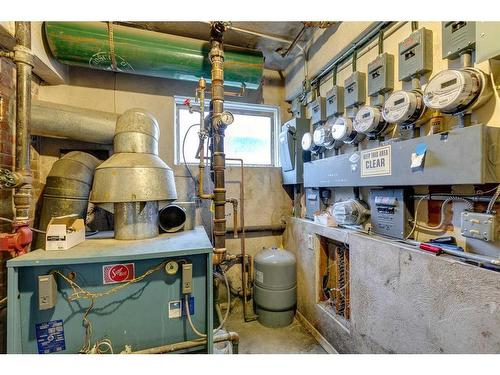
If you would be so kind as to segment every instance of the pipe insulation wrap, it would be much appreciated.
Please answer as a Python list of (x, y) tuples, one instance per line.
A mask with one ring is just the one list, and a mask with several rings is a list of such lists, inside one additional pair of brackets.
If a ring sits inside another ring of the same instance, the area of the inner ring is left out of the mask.
[[(95, 69), (112, 71), (196, 82), (201, 77), (210, 77), (211, 64), (207, 57), (211, 45), (205, 41), (117, 25), (112, 25), (111, 29), (106, 22), (44, 22), (44, 32), (52, 55), (61, 63)], [(263, 71), (263, 56), (261, 52), (235, 47), (225, 47), (225, 59), (224, 80), (226, 86), (237, 87), (245, 85), (247, 89), (257, 89), (261, 82)]]

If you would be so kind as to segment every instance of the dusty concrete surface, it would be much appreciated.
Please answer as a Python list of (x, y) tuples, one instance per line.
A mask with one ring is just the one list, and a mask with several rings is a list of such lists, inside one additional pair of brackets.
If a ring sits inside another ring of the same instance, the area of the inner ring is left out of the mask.
[(240, 336), (239, 353), (242, 354), (326, 354), (325, 350), (321, 347), (308, 331), (295, 319), (290, 326), (282, 328), (266, 328), (256, 321), (245, 323), (243, 319), (242, 310), (242, 304), (239, 298), (234, 304), (230, 315), (226, 324), (226, 329), (237, 332)]
[[(329, 228), (301, 219), (289, 218), (284, 238), (285, 246), (297, 255), (298, 311), (324, 336), (327, 341), (341, 353), (500, 353), (500, 273), (459, 262), (456, 258), (445, 256), (438, 257), (405, 245), (336, 228)], [(314, 249), (308, 249), (308, 234), (319, 234), (350, 245), (350, 279), (351, 321), (344, 325), (318, 303), (319, 290), (318, 259), (319, 246), (316, 239)]]

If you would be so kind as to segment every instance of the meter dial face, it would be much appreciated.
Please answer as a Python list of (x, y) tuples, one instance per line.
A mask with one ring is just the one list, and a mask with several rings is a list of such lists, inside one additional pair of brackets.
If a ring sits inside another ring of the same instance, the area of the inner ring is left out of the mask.
[(413, 123), (419, 118), (422, 113), (424, 108), (422, 94), (417, 91), (401, 91), (403, 90), (395, 92), (389, 96), (384, 105), (382, 113), (384, 119), (389, 123), (397, 124), (408, 123)]
[(382, 117), (380, 109), (376, 107), (368, 106), (362, 106), (358, 111), (355, 117), (354, 124), (354, 128), (357, 132), (366, 134), (373, 133), (379, 133), (385, 128), (385, 123)]
[(461, 70), (445, 70), (440, 72), (429, 81), (424, 91), (424, 101), (427, 106), (433, 109), (441, 111), (445, 113), (456, 113), (464, 110), (472, 104), (479, 94), (482, 82), (478, 72), (468, 69)]
[(309, 133), (305, 133), (302, 138), (301, 142), (301, 146), (304, 151), (311, 151), (313, 146), (313, 136)]
[(313, 136), (313, 141), (315, 145), (329, 149), (333, 148), (333, 145), (335, 141), (332, 134), (332, 127), (333, 123), (329, 120), (325, 125), (319, 127), (314, 131)]
[(347, 140), (353, 131), (353, 127), (352, 122), (349, 118), (343, 117), (338, 117), (332, 126), (332, 135), (334, 139), (339, 141), (343, 141)]

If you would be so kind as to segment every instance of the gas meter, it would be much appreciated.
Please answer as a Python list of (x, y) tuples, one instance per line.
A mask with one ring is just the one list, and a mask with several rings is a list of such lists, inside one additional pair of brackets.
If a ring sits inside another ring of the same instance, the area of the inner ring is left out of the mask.
[(480, 70), (473, 68), (466, 68), (458, 70), (445, 70), (440, 72), (431, 79), (425, 88), (423, 98), (427, 107), (449, 114), (453, 114), (477, 108), (484, 104), (492, 95), (491, 83), (487, 76)]
[(343, 142), (348, 144), (357, 143), (363, 140), (366, 136), (365, 134), (359, 133), (354, 129), (352, 121), (350, 118), (343, 116), (336, 119), (332, 127), (332, 135), (335, 140)]
[(425, 107), (422, 93), (418, 90), (405, 91), (401, 90), (391, 94), (384, 104), (382, 112), (382, 116), (388, 123), (401, 124), (413, 124), (420, 118), (425, 111)]
[(357, 113), (354, 120), (354, 128), (358, 133), (362, 133), (367, 135), (370, 137), (375, 137), (379, 135), (384, 135), (387, 131), (388, 125), (382, 116), (382, 113), (379, 107), (366, 105), (361, 107)]
[(322, 151), (322, 147), (316, 145), (313, 140), (313, 135), (309, 132), (308, 132), (303, 135), (301, 142), (301, 146), (303, 151), (307, 151), (316, 154), (320, 153)]

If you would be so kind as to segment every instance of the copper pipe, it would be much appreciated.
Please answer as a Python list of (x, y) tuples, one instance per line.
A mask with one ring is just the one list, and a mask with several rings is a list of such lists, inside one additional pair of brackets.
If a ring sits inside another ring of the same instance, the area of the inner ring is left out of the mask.
[[(124, 351), (120, 354), (160, 354), (184, 350), (197, 347), (202, 346), (207, 344), (207, 339), (205, 338), (198, 339), (187, 341), (170, 344), (131, 352)], [(215, 335), (213, 341), (215, 343), (229, 341), (233, 344), (233, 354), (238, 354), (239, 336), (236, 332), (229, 332), (221, 334)]]
[(238, 213), (238, 200), (234, 198), (230, 198), (225, 202), (232, 204), (233, 210), (233, 234), (234, 232), (233, 238), (238, 238), (238, 221), (237, 217)]
[(243, 159), (239, 158), (228, 158), (225, 160), (232, 161), (236, 161), (240, 163), (240, 177), (241, 181), (240, 184), (240, 213), (241, 233), (240, 237), (241, 245), (241, 262), (242, 266), (241, 270), (242, 274), (243, 303), (243, 314), (245, 322), (256, 320), (256, 316), (248, 317), (247, 310), (247, 291), (248, 279), (247, 277), (249, 270), (247, 271), (246, 263), (248, 258), (249, 263), (251, 261), (251, 257), (247, 257), (246, 252), (246, 245), (245, 222), (245, 217), (244, 210), (245, 206), (244, 183), (244, 163)]

